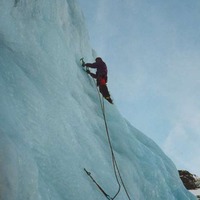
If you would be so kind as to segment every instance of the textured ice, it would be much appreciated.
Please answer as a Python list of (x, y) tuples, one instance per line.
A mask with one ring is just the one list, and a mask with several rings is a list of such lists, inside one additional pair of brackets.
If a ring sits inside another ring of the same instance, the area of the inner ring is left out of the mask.
[[(45, 0), (41, 1), (35, 0), (1, 0), (0, 5), (0, 200), (101, 200), (105, 198), (82, 169), (87, 168), (111, 197), (117, 190), (117, 185), (113, 171), (111, 156), (106, 134), (97, 92), (93, 81), (81, 68), (79, 62), (80, 57), (84, 56), (86, 61), (92, 61), (95, 54), (89, 44), (89, 39), (81, 10), (75, 0)], [(184, 188), (178, 176), (177, 170), (172, 162), (160, 149), (154, 142), (132, 126), (122, 117), (115, 106), (105, 102), (106, 116), (113, 147), (119, 168), (125, 184), (131, 198), (137, 200), (191, 200), (196, 198)], [(122, 188), (116, 199), (125, 200), (127, 196)]]

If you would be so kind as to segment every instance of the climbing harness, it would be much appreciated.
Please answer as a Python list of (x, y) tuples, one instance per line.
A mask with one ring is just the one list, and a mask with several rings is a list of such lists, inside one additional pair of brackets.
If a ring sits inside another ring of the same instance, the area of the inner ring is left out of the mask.
[[(113, 149), (109, 133), (109, 131), (106, 118), (105, 111), (104, 98), (102, 97), (101, 96), (100, 92), (97, 86), (96, 85), (94, 78), (93, 80), (96, 87), (99, 98), (100, 103), (103, 116), (106, 132), (109, 145), (112, 157), (112, 163), (115, 176), (117, 184), (118, 184), (118, 189), (116, 193), (113, 197), (110, 197), (103, 189), (95, 180), (92, 176), (90, 172), (88, 172), (84, 167), (84, 170), (88, 176), (89, 176), (99, 189), (104, 195), (107, 199), (112, 200), (114, 200), (117, 196), (119, 193), (121, 189), (121, 185), (122, 183), (122, 185), (126, 194), (128, 199), (131, 200), (130, 196), (129, 195), (123, 180), (117, 163)], [(82, 57), (80, 60), (82, 62), (82, 66), (86, 65)], [(88, 70), (88, 68), (85, 69)], [(120, 180), (121, 182), (121, 183), (120, 185)]]

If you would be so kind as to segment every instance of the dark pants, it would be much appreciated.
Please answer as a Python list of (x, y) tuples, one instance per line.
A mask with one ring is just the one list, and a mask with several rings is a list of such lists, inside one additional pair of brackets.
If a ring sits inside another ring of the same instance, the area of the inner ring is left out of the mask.
[(110, 95), (106, 84), (101, 86), (100, 84), (99, 89), (104, 98), (109, 97), (110, 97)]
[(89, 74), (94, 78), (97, 80), (97, 85), (99, 88), (100, 92), (103, 96), (105, 98), (110, 97), (110, 95), (106, 84), (107, 82), (107, 76), (105, 75), (97, 75), (93, 73), (90, 72)]
[(110, 97), (110, 95), (106, 84), (107, 82), (107, 76), (101, 76), (97, 78), (97, 86), (99, 86), (100, 93), (102, 94), (104, 98), (109, 97)]

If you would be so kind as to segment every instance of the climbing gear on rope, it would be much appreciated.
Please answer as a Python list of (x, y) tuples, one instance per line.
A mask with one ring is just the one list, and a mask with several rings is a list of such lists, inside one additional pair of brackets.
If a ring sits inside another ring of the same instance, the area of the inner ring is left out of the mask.
[(89, 176), (99, 189), (105, 196), (107, 199), (112, 200), (112, 199), (103, 189), (95, 180), (92, 176), (91, 173), (84, 168), (84, 170), (88, 176)]

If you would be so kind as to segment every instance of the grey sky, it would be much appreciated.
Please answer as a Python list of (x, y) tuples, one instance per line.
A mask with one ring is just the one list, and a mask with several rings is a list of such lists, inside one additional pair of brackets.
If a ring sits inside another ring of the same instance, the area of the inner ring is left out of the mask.
[(113, 96), (115, 103), (123, 115), (137, 128), (153, 139), (169, 156), (174, 161), (178, 168), (185, 168), (200, 175), (200, 160), (198, 157), (200, 150), (199, 144), (200, 138), (200, 44), (200, 0), (150, 0), (96, 0), (89, 3), (84, 0), (78, 0), (83, 10), (90, 35), (91, 45), (104, 60), (107, 64), (109, 69), (109, 88)]

